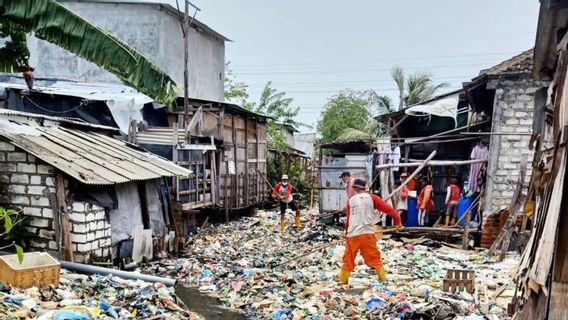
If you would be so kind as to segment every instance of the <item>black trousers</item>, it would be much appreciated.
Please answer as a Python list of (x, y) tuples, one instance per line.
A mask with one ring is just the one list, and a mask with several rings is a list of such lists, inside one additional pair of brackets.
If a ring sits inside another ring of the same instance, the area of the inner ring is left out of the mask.
[(281, 215), (283, 216), (285, 213), (288, 206), (289, 206), (291, 210), (296, 211), (294, 212), (298, 211), (298, 207), (294, 199), (291, 202), (287, 203), (283, 201), (280, 201), (280, 207)]

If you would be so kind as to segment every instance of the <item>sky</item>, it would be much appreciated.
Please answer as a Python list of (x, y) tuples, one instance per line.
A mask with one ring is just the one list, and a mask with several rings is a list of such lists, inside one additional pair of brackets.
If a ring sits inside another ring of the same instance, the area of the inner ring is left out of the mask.
[[(347, 88), (358, 90), (374, 89), (380, 94), (390, 95), (397, 103), (397, 89), (389, 74), (395, 65), (409, 72), (429, 72), (436, 83), (445, 82), (449, 84), (441, 93), (460, 88), (462, 83), (476, 76), (479, 72), (534, 46), (539, 4), (539, 0), (418, 0), (378, 1), (297, 0), (279, 1), (255, 0), (190, 0), (201, 9), (196, 18), (233, 41), (226, 43), (226, 60), (230, 61), (237, 80), (248, 84), (251, 101), (257, 101), (266, 82), (272, 81), (273, 87), (293, 98), (293, 105), (301, 108), (297, 120), (313, 125), (314, 129), (301, 128), (302, 132), (314, 131), (324, 105), (330, 97)], [(175, 5), (176, 0), (166, 0)]]

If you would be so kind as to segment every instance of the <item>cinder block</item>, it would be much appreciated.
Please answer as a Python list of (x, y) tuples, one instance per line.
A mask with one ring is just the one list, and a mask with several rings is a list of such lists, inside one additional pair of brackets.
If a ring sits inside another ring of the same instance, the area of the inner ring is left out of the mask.
[(20, 152), (9, 152), (7, 156), (7, 160), (13, 162), (25, 162), (27, 161), (27, 157), (26, 153)]
[(81, 202), (73, 202), (72, 209), (75, 212), (85, 212), (85, 204)]
[(105, 226), (104, 221), (99, 221), (98, 220), (97, 225), (96, 229), (98, 230), (101, 230), (105, 228)]
[(87, 232), (85, 224), (77, 223), (73, 223), (73, 232), (80, 233), (85, 233)]
[(26, 184), (30, 183), (29, 182), (29, 176), (24, 174), (12, 174), (10, 180), (11, 183)]
[(89, 252), (92, 248), (92, 247), (90, 243), (85, 243), (87, 244), (77, 244), (77, 251), (80, 252)]
[(0, 182), (5, 183), (6, 183), (6, 184), (10, 182), (10, 176), (8, 175), (0, 175)]
[(72, 221), (84, 223), (85, 221), (85, 217), (86, 217), (84, 213), (79, 213), (71, 212), (69, 215), (69, 217)]
[(37, 172), (41, 174), (47, 174), (54, 173), (54, 167), (53, 167), (50, 165), (37, 165)]
[[(520, 125), (532, 125), (534, 121), (532, 120), (534, 119), (520, 119)], [(532, 127), (531, 130), (532, 132)]]
[(49, 219), (39, 218), (35, 218), (31, 220), (30, 225), (36, 227), (43, 228), (47, 228), (49, 225), (50, 220)]
[(104, 238), (105, 236), (104, 231), (102, 230), (98, 230), (97, 232), (96, 230), (95, 237), (97, 239)]
[(57, 250), (59, 249), (57, 243), (54, 241), (49, 241), (48, 245), (49, 249), (53, 250)]
[(51, 207), (49, 199), (44, 197), (37, 197), (32, 196), (31, 199), (31, 205), (36, 206)]
[(34, 248), (45, 249), (47, 246), (47, 244), (43, 242), (39, 242), (34, 240), (30, 240), (30, 246)]
[(11, 196), (11, 203), (14, 204), (26, 205), (30, 205), (30, 200), (28, 197), (24, 196)]
[(39, 236), (46, 239), (50, 240), (54, 240), (55, 238), (55, 232), (50, 230), (42, 229), (40, 229), (39, 232)]
[(52, 218), (54, 217), (53, 210), (48, 208), (43, 208), (42, 211), (42, 216), (46, 218)]
[(95, 232), (90, 232), (86, 234), (86, 238), (87, 242), (91, 242), (91, 241), (95, 240)]
[(96, 215), (96, 220), (104, 220), (106, 218), (105, 213), (104, 211), (99, 211), (101, 212), (96, 212), (95, 217)]
[(53, 187), (54, 185), (54, 178), (50, 177), (46, 177), (45, 180), (45, 184), (48, 186)]
[[(82, 244), (87, 243), (87, 234), (82, 234), (74, 233), (75, 232), (71, 233), (71, 238), (72, 242), (79, 244)], [(81, 251), (80, 249), (79, 251)]]
[(37, 176), (37, 175), (35, 176), (31, 176), (30, 179), (30, 183), (34, 185), (40, 185), (41, 183), (41, 176)]
[(23, 214), (26, 215), (40, 217), (42, 217), (41, 208), (31, 207), (25, 207), (23, 210)]
[(19, 163), (18, 162), (17, 167), (18, 172), (31, 173), (36, 173), (37, 169), (37, 167), (35, 164)]
[(106, 247), (111, 245), (111, 241), (110, 237), (105, 238), (101, 239), (100, 238), (99, 243), (100, 247)]
[(1, 143), (0, 141), (0, 151), (15, 151), (15, 146), (14, 146), (8, 142), (6, 142), (2, 141)]
[(28, 162), (33, 163), (37, 162), (36, 161), (36, 157), (30, 154), (28, 154), (27, 157)]
[(29, 186), (28, 189), (28, 194), (35, 195), (43, 195), (43, 190), (44, 192), (45, 188), (44, 186)]
[(26, 186), (22, 185), (10, 185), (9, 188), (9, 192), (13, 194), (20, 194), (25, 195), (26, 193)]

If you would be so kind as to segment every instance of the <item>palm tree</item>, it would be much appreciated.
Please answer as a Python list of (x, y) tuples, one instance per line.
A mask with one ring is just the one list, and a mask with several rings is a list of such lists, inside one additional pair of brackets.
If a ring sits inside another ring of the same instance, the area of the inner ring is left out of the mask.
[[(425, 73), (416, 73), (406, 76), (402, 68), (398, 67), (394, 67), (391, 72), (391, 75), (396, 84), (399, 91), (399, 101), (398, 108), (395, 107), (391, 98), (385, 95), (379, 95), (373, 90), (367, 91), (369, 103), (376, 108), (379, 114), (390, 113), (432, 98), (438, 90), (449, 85), (446, 83), (442, 83), (435, 85), (429, 74)], [(338, 140), (373, 139), (387, 134), (385, 126), (372, 118), (363, 128), (345, 128), (338, 137)]]
[(0, 72), (23, 72), (30, 87), (29, 78), (33, 82), (33, 67), (28, 64), (29, 54), (25, 39), (26, 33), (33, 32), (35, 37), (42, 39), (59, 46), (101, 67), (117, 76), (122, 81), (159, 102), (172, 106), (177, 96), (176, 83), (169, 76), (136, 50), (121, 40), (84, 19), (54, 0), (0, 0), (0, 37), (11, 37), (0, 50)]
[[(394, 67), (391, 72), (391, 75), (396, 84), (399, 91), (399, 100), (398, 111), (406, 107), (431, 99), (439, 89), (446, 87), (447, 83), (434, 84), (430, 74), (422, 72), (418, 72), (410, 75), (406, 75), (401, 67)], [(385, 102), (390, 103), (385, 109), (393, 109), (392, 101), (386, 96), (380, 96), (384, 99), (389, 99)]]
[(312, 128), (307, 124), (300, 122), (295, 119), (299, 112), (300, 108), (290, 106), (293, 102), (293, 98), (287, 97), (285, 92), (278, 92), (278, 90), (271, 87), (272, 85), (271, 81), (268, 81), (262, 92), (258, 103), (253, 104), (254, 111), (271, 117), (274, 121), (291, 125), (295, 128), (302, 126)]

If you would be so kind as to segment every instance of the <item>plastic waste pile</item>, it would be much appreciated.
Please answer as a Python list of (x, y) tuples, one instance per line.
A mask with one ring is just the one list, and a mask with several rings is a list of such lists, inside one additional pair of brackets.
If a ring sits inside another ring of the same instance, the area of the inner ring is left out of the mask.
[(88, 276), (71, 273), (62, 269), (59, 288), (51, 287), (44, 289), (32, 288), (24, 290), (0, 286), (0, 319), (74, 320), (107, 319), (150, 319), (150, 318), (171, 320), (184, 319), (200, 319), (197, 314), (187, 311), (183, 305), (177, 299), (172, 288), (166, 287), (159, 283), (152, 284), (140, 280), (136, 281), (126, 280), (117, 277), (96, 275)]
[[(357, 267), (351, 275), (348, 287), (337, 282), (344, 249), (341, 229), (320, 225), (317, 221), (317, 212), (303, 212), (304, 230), (296, 231), (291, 227), (282, 235), (278, 230), (278, 212), (262, 211), (254, 218), (245, 218), (226, 224), (208, 227), (200, 231), (189, 243), (183, 259), (156, 262), (148, 266), (143, 272), (164, 276), (176, 277), (189, 286), (197, 287), (202, 292), (219, 299), (228, 307), (241, 310), (251, 319), (344, 319), (348, 318), (391, 319), (507, 319), (506, 309), (514, 290), (511, 279), (519, 260), (518, 256), (510, 256), (501, 263), (493, 263), (482, 260), (483, 253), (479, 253), (451, 248), (434, 241), (399, 241), (384, 239), (378, 242), (389, 281), (383, 284), (376, 279), (375, 271), (368, 268), (360, 256), (356, 261)], [(442, 282), (448, 269), (461, 269), (474, 270), (478, 288), (484, 287), (488, 296), (502, 286), (507, 286), (498, 298), (481, 297), (478, 293), (459, 292), (454, 294), (442, 292)]]

